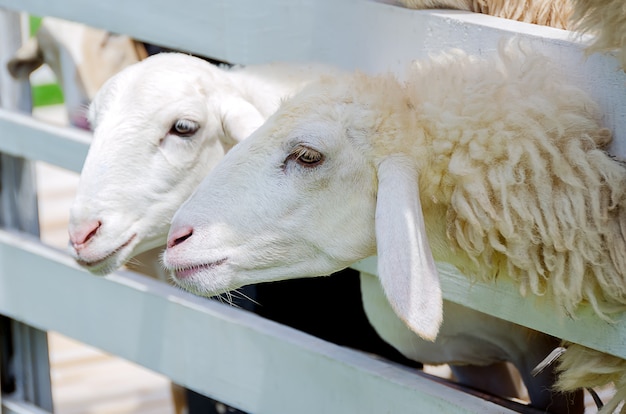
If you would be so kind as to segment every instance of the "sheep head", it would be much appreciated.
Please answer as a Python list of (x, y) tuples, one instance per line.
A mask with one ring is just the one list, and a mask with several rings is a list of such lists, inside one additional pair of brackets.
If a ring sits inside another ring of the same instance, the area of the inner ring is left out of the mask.
[(358, 74), (353, 77), (328, 78), (312, 85), (290, 100), (249, 138), (234, 148), (208, 176), (175, 215), (170, 231), (164, 263), (180, 286), (197, 294), (211, 296), (249, 284), (292, 278), (322, 276), (341, 269), (358, 260), (377, 253), (379, 260), (379, 278), (388, 299), (397, 314), (411, 329), (424, 338), (434, 340), (442, 318), (442, 302), (438, 276), (426, 237), (417, 184), (418, 174), (417, 164), (393, 150), (394, 140), (389, 140), (385, 156), (372, 147), (374, 142), (386, 142), (381, 136), (400, 132), (408, 104), (402, 88), (390, 77), (371, 79)]
[(203, 177), (223, 156), (225, 151), (256, 128), (264, 119), (252, 106), (232, 92), (234, 87), (224, 75), (224, 71), (200, 59), (181, 54), (160, 54), (133, 65), (109, 80), (98, 93), (90, 107), (89, 117), (94, 130), (94, 137), (82, 171), (76, 198), (71, 208), (70, 225), (70, 249), (78, 262), (93, 273), (102, 274), (115, 270), (136, 254), (165, 244), (170, 219), (178, 207), (190, 194)]

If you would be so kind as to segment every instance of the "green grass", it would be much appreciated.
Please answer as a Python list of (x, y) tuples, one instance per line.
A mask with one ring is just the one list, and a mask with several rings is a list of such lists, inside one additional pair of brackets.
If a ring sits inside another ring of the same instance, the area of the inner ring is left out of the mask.
[(32, 96), (33, 106), (45, 106), (50, 105), (61, 104), (64, 102), (63, 95), (61, 89), (58, 84), (45, 84), (41, 85), (37, 85), (32, 88)]
[(34, 35), (38, 29), (41, 23), (41, 17), (34, 16), (30, 15), (32, 16), (29, 16), (29, 28), (30, 36)]
[[(49, 105), (62, 104), (64, 101), (62, 90), (58, 84), (45, 84), (43, 85), (37, 85), (32, 88), (32, 96), (33, 106), (44, 106)], [(41, 23), (41, 18), (36, 16), (29, 16), (29, 28), (30, 36), (34, 35), (38, 29)]]

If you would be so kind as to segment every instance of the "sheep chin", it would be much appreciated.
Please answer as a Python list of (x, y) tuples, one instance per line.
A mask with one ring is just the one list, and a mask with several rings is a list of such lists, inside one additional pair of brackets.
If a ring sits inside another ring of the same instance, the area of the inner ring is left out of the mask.
[(197, 274), (206, 272), (204, 271), (209, 271), (209, 272), (227, 262), (227, 258), (223, 258), (216, 261), (206, 263), (176, 268), (173, 272), (173, 276), (177, 279), (182, 280), (189, 279), (193, 279)]
[(93, 274), (102, 276), (111, 273), (119, 268), (130, 258), (134, 248), (137, 243), (137, 234), (133, 234), (128, 240), (109, 252), (96, 258), (85, 258), (83, 254), (78, 254), (74, 253), (74, 259), (79, 265)]
[(228, 277), (233, 273), (227, 265), (229, 258), (222, 259), (208, 263), (169, 269), (171, 279), (176, 285), (185, 290), (197, 295), (207, 297), (211, 297), (219, 295), (241, 287), (240, 285), (234, 286), (231, 282), (232, 278)]

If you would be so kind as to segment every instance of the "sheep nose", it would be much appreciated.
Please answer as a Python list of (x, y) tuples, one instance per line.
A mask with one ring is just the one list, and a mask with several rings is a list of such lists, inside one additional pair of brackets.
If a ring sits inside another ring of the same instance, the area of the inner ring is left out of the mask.
[(102, 225), (102, 223), (99, 219), (82, 223), (79, 225), (74, 227), (70, 227), (69, 234), (70, 241), (73, 247), (77, 249), (91, 240), (96, 234)]
[(191, 237), (193, 233), (193, 227), (185, 226), (180, 228), (173, 230), (170, 234), (168, 238), (167, 247), (172, 248), (182, 243)]

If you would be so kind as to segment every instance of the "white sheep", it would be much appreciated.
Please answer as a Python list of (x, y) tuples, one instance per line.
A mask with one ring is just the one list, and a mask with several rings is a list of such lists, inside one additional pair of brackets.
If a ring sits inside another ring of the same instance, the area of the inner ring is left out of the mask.
[[(84, 166), (76, 201), (72, 208), (70, 233), (73, 253), (79, 262), (94, 273), (104, 273), (114, 270), (126, 261), (134, 261), (138, 253), (165, 240), (170, 219), (174, 212), (227, 149), (254, 129), (277, 107), (281, 100), (314, 76), (332, 71), (328, 67), (317, 65), (265, 65), (233, 70), (220, 69), (198, 59), (178, 54), (167, 54), (152, 57), (123, 71), (106, 84), (98, 94), (90, 109), (90, 117), (95, 126), (94, 143)], [(502, 361), (514, 361), (524, 374), (535, 403), (547, 407), (552, 396), (544, 389), (554, 381), (550, 372), (537, 379), (529, 379), (530, 370), (555, 344), (554, 339), (491, 317), (490, 330), (499, 330), (498, 340), (481, 347), (490, 351), (487, 355), (464, 356), (462, 361), (452, 359), (439, 345), (427, 344), (429, 354), (416, 354), (436, 363), (459, 362), (482, 365)], [(458, 367), (453, 370), (462, 382), (513, 397), (520, 395), (503, 363), (485, 367)], [(447, 323), (451, 338), (445, 346), (461, 348), (466, 340), (475, 342), (462, 321)], [(199, 130), (188, 137), (179, 137), (175, 131), (188, 123), (197, 124)], [(397, 348), (414, 346), (393, 334), (386, 338)], [(465, 320), (488, 317), (470, 310), (464, 310)], [(133, 246), (117, 248), (132, 237)], [(377, 291), (364, 285), (364, 291), (376, 296)], [(374, 314), (380, 316), (386, 309), (384, 303)], [(531, 345), (520, 347), (516, 344), (528, 344), (530, 337), (536, 340)], [(372, 299), (368, 314), (377, 302)], [(558, 397), (555, 406), (566, 402)], [(459, 306), (445, 303), (452, 310)], [(399, 321), (392, 312), (391, 318)]]
[(441, 293), (433, 258), (450, 263), (478, 281), (509, 277), (525, 292), (547, 297), (562, 313), (574, 314), (581, 303), (589, 303), (602, 318), (624, 309), (626, 295), (622, 201), (626, 187), (626, 169), (602, 150), (611, 139), (609, 130), (601, 127), (595, 103), (542, 56), (518, 57), (504, 53), (499, 60), (483, 60), (454, 53), (415, 64), (404, 86), (391, 76), (368, 77), (360, 74), (317, 82), (289, 101), (255, 133), (231, 151), (181, 208), (173, 220), (164, 262), (179, 285), (200, 295), (213, 295), (251, 283), (327, 274), (377, 252), (380, 282), (395, 313), (416, 333), (427, 340), (436, 339), (442, 317)]

